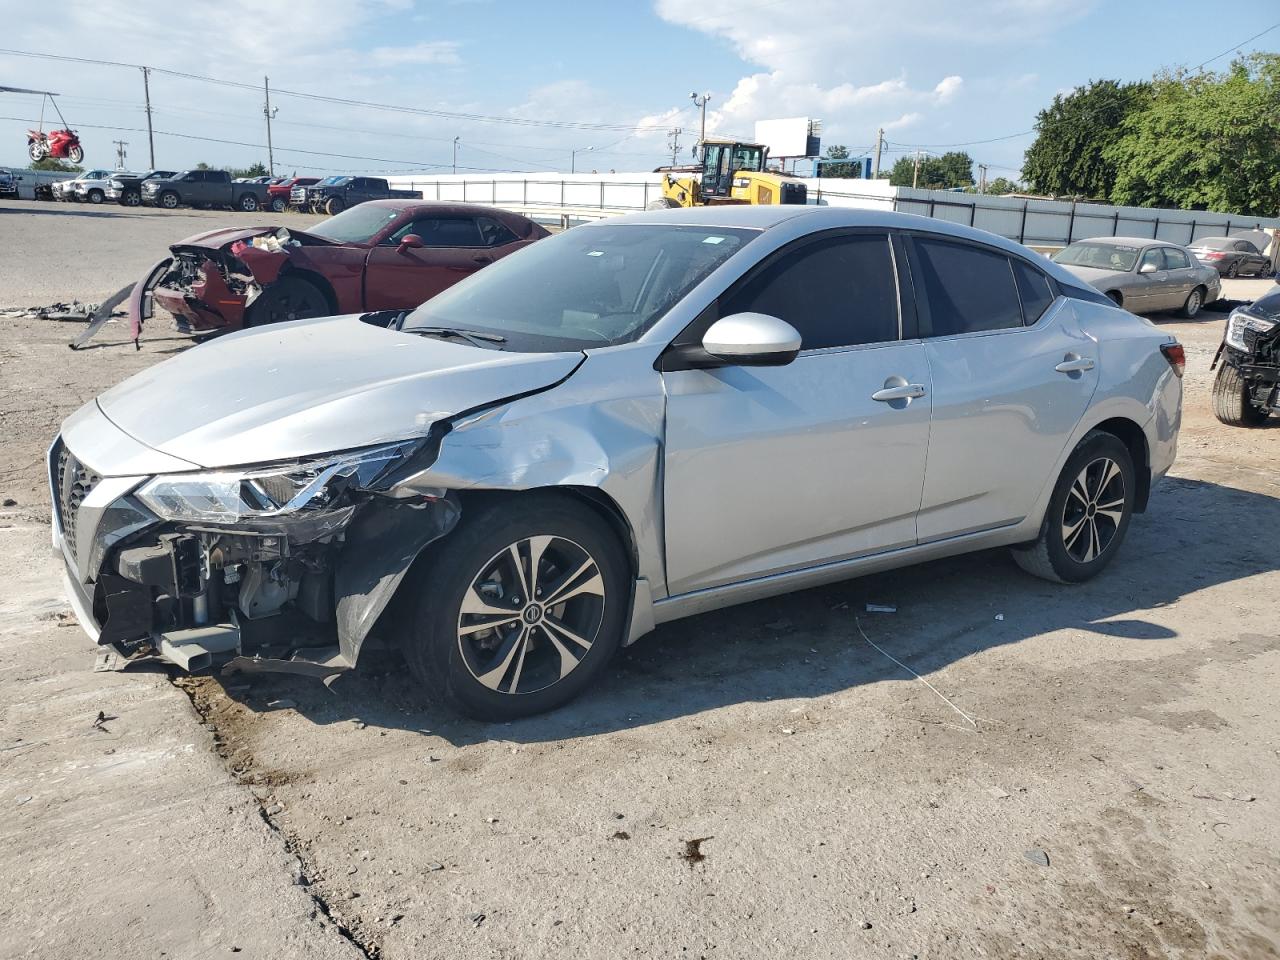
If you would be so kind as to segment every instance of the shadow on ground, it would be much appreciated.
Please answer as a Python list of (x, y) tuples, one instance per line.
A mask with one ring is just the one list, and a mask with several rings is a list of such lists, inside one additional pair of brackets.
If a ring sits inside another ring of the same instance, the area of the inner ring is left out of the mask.
[[(1030, 577), (1015, 566), (1006, 550), (988, 551), (871, 576), (714, 612), (663, 626), (621, 653), (594, 689), (557, 712), (504, 725), (461, 720), (443, 707), (422, 704), (412, 677), (394, 653), (373, 654), (327, 689), (314, 681), (281, 675), (257, 675), (248, 689), (241, 675), (220, 681), (252, 710), (286, 696), (303, 716), (320, 725), (359, 719), (371, 726), (431, 732), (457, 745), (493, 740), (531, 743), (602, 734), (696, 714), (733, 703), (815, 697), (910, 675), (861, 639), (857, 626), (893, 657), (925, 676), (982, 651), (1061, 629), (1077, 629), (1133, 641), (1173, 640), (1176, 631), (1143, 618), (1140, 611), (1162, 608), (1198, 591), (1274, 570), (1280, 564), (1273, 546), (1280, 538), (1280, 499), (1203, 481), (1169, 478), (1154, 490), (1149, 511), (1134, 521), (1115, 563), (1095, 580), (1083, 585), (1056, 585)], [(897, 614), (866, 614), (867, 602), (896, 604)]]

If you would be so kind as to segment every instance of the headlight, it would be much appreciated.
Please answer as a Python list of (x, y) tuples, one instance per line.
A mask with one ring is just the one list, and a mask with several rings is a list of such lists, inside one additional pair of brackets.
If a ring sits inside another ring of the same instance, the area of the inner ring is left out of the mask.
[(367, 487), (419, 446), (420, 441), (411, 441), (344, 454), (321, 460), (234, 471), (162, 475), (147, 482), (135, 494), (157, 516), (170, 520), (230, 524), (257, 518), (265, 519), (284, 516), (306, 510), (321, 510), (334, 505), (345, 489)]
[(1245, 338), (1246, 331), (1258, 334), (1265, 333), (1273, 329), (1276, 325), (1276, 321), (1248, 314), (1238, 310), (1232, 312), (1228, 319), (1225, 341), (1230, 346), (1243, 352), (1251, 352), (1251, 347), (1246, 343)]

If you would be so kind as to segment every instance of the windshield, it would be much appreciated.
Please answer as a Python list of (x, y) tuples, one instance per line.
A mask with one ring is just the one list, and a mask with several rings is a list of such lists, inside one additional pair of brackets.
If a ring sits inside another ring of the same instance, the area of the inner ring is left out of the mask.
[(319, 185), (335, 185), (343, 182), (349, 179), (347, 176), (331, 176), (319, 181)]
[(585, 349), (635, 340), (698, 283), (754, 237), (759, 231), (695, 226), (606, 224), (575, 228), (536, 243), (490, 266), (426, 302), (408, 317), (403, 328), (446, 327), (500, 335), (509, 339), (511, 349), (531, 351)]
[(1136, 262), (1140, 250), (1137, 246), (1088, 242), (1077, 242), (1056, 253), (1052, 258), (1054, 262), (1065, 265), (1088, 267), (1124, 272), (1131, 270)]
[(401, 210), (369, 205), (359, 205), (342, 212), (310, 228), (305, 232), (342, 243), (368, 243), (388, 224), (400, 216)]

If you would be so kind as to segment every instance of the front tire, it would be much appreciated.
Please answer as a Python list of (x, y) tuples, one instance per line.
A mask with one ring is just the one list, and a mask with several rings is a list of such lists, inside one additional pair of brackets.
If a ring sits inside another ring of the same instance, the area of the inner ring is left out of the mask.
[(1181, 316), (1188, 319), (1194, 319), (1199, 313), (1204, 304), (1205, 291), (1203, 287), (1196, 287), (1189, 294), (1180, 311)]
[(551, 710), (576, 697), (596, 680), (622, 643), (628, 606), (628, 572), (622, 547), (607, 524), (587, 509), (556, 493), (536, 493), (498, 501), (474, 514), (438, 546), (419, 573), (420, 599), (402, 644), (409, 667), (431, 697), (468, 716), (485, 721), (507, 721)]
[(273, 213), (280, 213), (284, 212), (286, 208), (286, 204), (284, 200), (278, 197), (271, 199), (270, 208)]
[(245, 327), (252, 327), (328, 315), (332, 312), (327, 297), (316, 285), (298, 277), (286, 276), (264, 290), (252, 304), (245, 318)]
[(1215, 417), (1223, 424), (1236, 427), (1255, 428), (1264, 425), (1269, 417), (1268, 412), (1257, 407), (1253, 401), (1247, 383), (1234, 366), (1225, 362), (1219, 367), (1212, 390), (1212, 400)]
[(1015, 561), (1026, 571), (1040, 578), (1061, 583), (1081, 583), (1097, 575), (1111, 562), (1123, 541), (1132, 516), (1135, 501), (1136, 483), (1132, 458), (1125, 444), (1112, 434), (1092, 430), (1081, 442), (1066, 463), (1055, 487), (1037, 540), (1032, 544), (1012, 550)]
[(91, 204), (101, 204), (105, 198), (103, 191), (95, 188), (89, 191), (87, 198)]
[(345, 204), (340, 198), (331, 198), (325, 203), (324, 208), (326, 213), (331, 216), (335, 215), (341, 212), (345, 209)]
[(120, 201), (122, 205), (129, 207), (136, 207), (141, 205), (141, 195), (133, 191), (129, 191), (122, 194)]
[(159, 196), (159, 205), (165, 209), (173, 210), (178, 207), (180, 198), (176, 192), (170, 191), (166, 191)]
[(83, 161), (84, 155), (82, 147), (77, 144), (70, 147), (68, 151), (68, 157), (73, 164), (79, 164)]

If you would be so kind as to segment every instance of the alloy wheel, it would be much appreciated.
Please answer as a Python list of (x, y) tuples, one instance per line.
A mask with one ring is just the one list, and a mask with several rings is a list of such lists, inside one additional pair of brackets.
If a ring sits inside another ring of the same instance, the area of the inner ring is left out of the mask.
[(1084, 467), (1071, 486), (1065, 502), (1061, 529), (1063, 544), (1069, 556), (1078, 563), (1090, 563), (1106, 552), (1114, 540), (1124, 516), (1126, 495), (1123, 471), (1113, 460), (1104, 457), (1094, 460)]
[(561, 681), (577, 668), (592, 648), (603, 624), (606, 598), (605, 582), (596, 559), (578, 543), (562, 537), (543, 535), (521, 539), (493, 556), (475, 575), (463, 596), (457, 624), (458, 648), (466, 668), (477, 681), (495, 692), (512, 695), (535, 693)]

